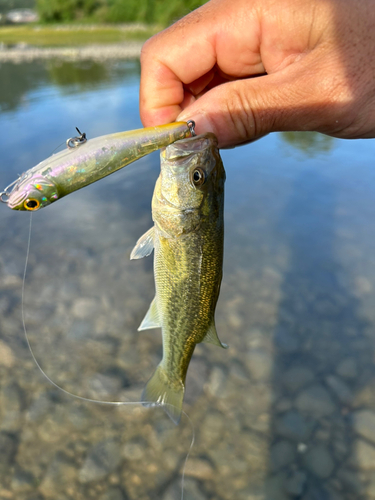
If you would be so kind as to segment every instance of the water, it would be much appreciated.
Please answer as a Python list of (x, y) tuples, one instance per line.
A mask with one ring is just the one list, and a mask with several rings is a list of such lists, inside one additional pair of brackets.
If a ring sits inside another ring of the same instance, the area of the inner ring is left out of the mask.
[[(221, 340), (231, 345), (227, 352), (209, 345), (199, 345), (190, 364), (184, 408), (194, 423), (197, 438), (186, 469), (185, 500), (355, 500), (375, 497), (375, 262), (374, 141), (339, 141), (314, 134), (273, 134), (249, 146), (221, 152), (227, 172), (225, 216), (226, 223), (224, 277), (217, 312), (217, 327)], [(136, 241), (151, 225), (150, 202), (158, 170), (158, 154), (153, 155), (33, 215), (32, 241), (25, 293), (26, 324), (34, 353), (46, 373), (63, 388), (79, 396), (108, 401), (138, 401), (143, 386), (161, 358), (161, 337), (158, 331), (136, 332), (154, 294), (152, 258), (129, 262), (129, 255)], [(176, 428), (161, 410), (133, 406), (109, 407), (82, 402), (62, 394), (45, 380), (33, 362), (23, 336), (20, 305), (22, 277), (27, 245), (29, 214), (13, 212), (1, 206), (0, 301), (0, 499), (35, 500), (174, 500), (180, 498), (180, 473), (191, 439), (191, 428), (186, 418)], [(6, 187), (19, 174), (47, 157), (79, 128), (90, 137), (141, 126), (138, 114), (139, 62), (64, 63), (50, 62), (17, 65), (3, 64), (0, 68), (0, 115), (1, 187)]]

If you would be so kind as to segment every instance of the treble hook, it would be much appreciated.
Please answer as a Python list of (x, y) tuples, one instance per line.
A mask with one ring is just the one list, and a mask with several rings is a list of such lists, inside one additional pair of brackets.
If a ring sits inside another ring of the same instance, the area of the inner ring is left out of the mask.
[(76, 148), (77, 147), (83, 144), (87, 141), (86, 133), (81, 133), (81, 131), (77, 128), (79, 127), (75, 127), (78, 133), (80, 134), (79, 137), (73, 137), (67, 140), (66, 143), (67, 147), (70, 149)]

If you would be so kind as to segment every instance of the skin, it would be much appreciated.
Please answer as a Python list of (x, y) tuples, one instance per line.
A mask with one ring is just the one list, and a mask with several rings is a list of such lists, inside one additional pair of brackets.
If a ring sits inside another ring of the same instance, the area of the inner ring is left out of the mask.
[(317, 131), (339, 138), (375, 138), (375, 11), (372, 0), (212, 0), (167, 29), (148, 40), (142, 50), (141, 63), (140, 113), (144, 126), (150, 126), (179, 120), (194, 119), (197, 133), (212, 132), (218, 137), (220, 147), (231, 147), (254, 140), (272, 131), (303, 130)]

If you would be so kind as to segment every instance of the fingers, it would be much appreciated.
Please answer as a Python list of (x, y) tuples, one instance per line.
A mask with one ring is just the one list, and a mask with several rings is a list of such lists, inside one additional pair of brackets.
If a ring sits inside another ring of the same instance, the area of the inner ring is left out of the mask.
[[(249, 14), (249, 5), (247, 0), (236, 0), (237, 10), (233, 11), (233, 1), (223, 0), (213, 0), (187, 16), (166, 30), (158, 34), (146, 42), (142, 50), (141, 59), (140, 113), (144, 126), (150, 126), (174, 121), (186, 104), (186, 92), (195, 97), (207, 87), (213, 78), (217, 68), (225, 74), (237, 77), (243, 77), (264, 72), (259, 53), (259, 27), (255, 15)], [(246, 18), (239, 13), (240, 8), (247, 13)], [(241, 23), (247, 27), (241, 30)]]
[(218, 137), (220, 147), (228, 147), (251, 141), (272, 131), (293, 130), (317, 130), (339, 136), (341, 129), (347, 125), (342, 118), (350, 101), (350, 90), (343, 85), (338, 89), (336, 84), (326, 76), (328, 70), (317, 55), (310, 54), (296, 63), (275, 74), (226, 83), (214, 88), (186, 107), (178, 117), (178, 120), (195, 120), (197, 134), (211, 131)]

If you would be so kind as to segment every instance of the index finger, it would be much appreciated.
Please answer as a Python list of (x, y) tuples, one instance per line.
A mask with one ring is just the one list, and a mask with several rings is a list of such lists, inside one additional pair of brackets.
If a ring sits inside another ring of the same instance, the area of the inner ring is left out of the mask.
[[(167, 123), (175, 120), (189, 99), (194, 100), (194, 96), (200, 93), (211, 80), (215, 66), (225, 73), (235, 77), (242, 77), (260, 73), (264, 70), (261, 62), (259, 50), (259, 34), (254, 23), (249, 27), (249, 3), (245, 0), (237, 0), (237, 5), (246, 9), (246, 16), (239, 15), (238, 10), (233, 13), (233, 2), (212, 0), (146, 42), (142, 49), (141, 60), (140, 111), (143, 124), (149, 126)], [(246, 23), (246, 28), (241, 30), (241, 23)]]

